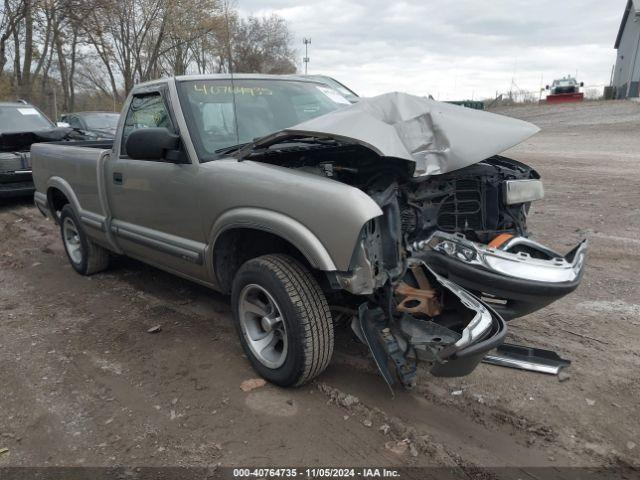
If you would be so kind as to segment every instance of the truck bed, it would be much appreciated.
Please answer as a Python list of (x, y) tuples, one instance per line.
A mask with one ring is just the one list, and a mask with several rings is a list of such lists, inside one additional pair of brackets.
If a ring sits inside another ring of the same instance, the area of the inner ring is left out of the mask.
[(103, 208), (99, 200), (98, 174), (97, 169), (99, 158), (110, 154), (113, 143), (112, 141), (83, 141), (73, 142), (64, 141), (60, 142), (40, 143), (31, 146), (31, 157), (34, 183), (37, 191), (45, 195), (50, 186), (57, 182), (63, 182), (69, 184), (83, 209), (104, 215)]

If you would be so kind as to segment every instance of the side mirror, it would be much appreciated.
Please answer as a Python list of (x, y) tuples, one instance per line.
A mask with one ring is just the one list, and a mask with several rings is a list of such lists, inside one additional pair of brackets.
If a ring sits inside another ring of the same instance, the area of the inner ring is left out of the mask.
[(580, 87), (584, 87), (584, 82), (580, 82)]
[(143, 160), (149, 160), (166, 161), (174, 163), (184, 163), (180, 155), (175, 155), (180, 145), (180, 139), (179, 135), (174, 134), (165, 128), (141, 128), (135, 130), (129, 134), (126, 140), (126, 150), (128, 158)]
[(549, 85), (546, 85), (545, 89), (548, 90), (549, 90), (550, 86), (549, 88)]
[(71, 127), (69, 123), (60, 121), (56, 123), (56, 126), (60, 128), (69, 128)]

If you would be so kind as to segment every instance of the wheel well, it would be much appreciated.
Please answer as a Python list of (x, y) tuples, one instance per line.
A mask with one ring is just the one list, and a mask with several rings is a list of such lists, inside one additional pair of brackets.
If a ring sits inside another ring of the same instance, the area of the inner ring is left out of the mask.
[(307, 266), (312, 273), (316, 272), (302, 253), (293, 244), (279, 236), (268, 232), (249, 228), (235, 228), (223, 232), (218, 238), (215, 244), (213, 254), (213, 264), (219, 287), (224, 293), (230, 293), (234, 276), (242, 264), (251, 259), (262, 255), (279, 253), (291, 256)]
[(65, 205), (70, 203), (68, 199), (64, 193), (60, 190), (54, 187), (50, 187), (47, 192), (47, 199), (52, 216), (57, 223), (59, 219), (59, 214), (62, 209)]

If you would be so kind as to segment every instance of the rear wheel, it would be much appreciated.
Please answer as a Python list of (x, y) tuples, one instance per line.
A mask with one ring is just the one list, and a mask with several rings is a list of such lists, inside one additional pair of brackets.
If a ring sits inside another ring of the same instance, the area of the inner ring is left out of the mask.
[(235, 322), (243, 348), (253, 367), (266, 380), (281, 386), (296, 386), (304, 384), (318, 375), (328, 366), (333, 350), (333, 326), (327, 301), (317, 281), (301, 263), (285, 255), (266, 255), (248, 261), (241, 267), (234, 279), (232, 290), (232, 304)]
[(108, 266), (109, 256), (107, 250), (91, 241), (85, 233), (77, 216), (71, 206), (67, 204), (62, 208), (60, 216), (60, 227), (63, 244), (69, 260), (73, 268), (79, 273), (83, 275), (90, 275), (106, 269)]

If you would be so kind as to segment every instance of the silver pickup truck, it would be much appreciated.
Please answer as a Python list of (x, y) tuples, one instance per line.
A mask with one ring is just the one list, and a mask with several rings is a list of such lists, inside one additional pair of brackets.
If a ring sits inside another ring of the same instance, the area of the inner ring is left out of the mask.
[(399, 93), (358, 100), (354, 105), (326, 84), (295, 77), (252, 75), (208, 75), (164, 79), (135, 86), (125, 105), (114, 141), (32, 145), (32, 157), (36, 207), (58, 224), (70, 263), (79, 274), (89, 275), (107, 268), (110, 254), (127, 255), (230, 295), (234, 319), (244, 351), (258, 374), (281, 386), (301, 385), (324, 371), (332, 356), (335, 325), (350, 325), (358, 339), (368, 346), (386, 382), (411, 386), (415, 381), (417, 360), (426, 363), (433, 375), (458, 376), (470, 373), (486, 353), (504, 341), (507, 320), (536, 310), (574, 290), (581, 280), (586, 252), (585, 241), (564, 256), (527, 238), (526, 221), (531, 202), (543, 197), (543, 188), (535, 169), (498, 155), (539, 131), (530, 123)]

